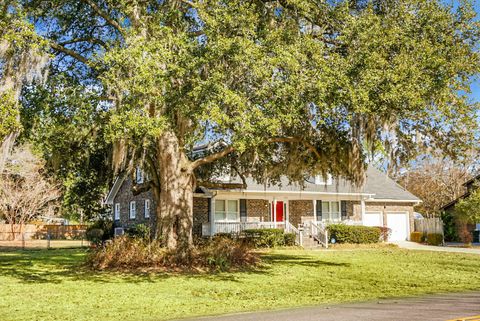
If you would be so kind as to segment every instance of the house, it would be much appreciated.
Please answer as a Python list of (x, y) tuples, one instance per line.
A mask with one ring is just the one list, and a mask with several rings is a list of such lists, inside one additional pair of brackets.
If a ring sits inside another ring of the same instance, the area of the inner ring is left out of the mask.
[[(358, 187), (345, 180), (319, 176), (308, 179), (301, 185), (290, 183), (286, 177), (277, 184), (259, 184), (248, 176), (244, 186), (238, 177), (224, 177), (222, 188), (207, 188), (200, 186), (195, 192), (193, 202), (193, 228), (195, 234), (206, 236), (222, 233), (238, 232), (242, 229), (263, 227), (280, 228), (295, 232), (299, 226), (322, 227), (325, 223), (338, 222), (370, 226), (383, 226), (392, 229), (391, 241), (407, 240), (413, 230), (414, 205), (418, 204), (420, 200), (375, 168), (370, 165), (366, 172), (366, 181), (363, 187)], [(115, 227), (124, 228), (138, 223), (154, 224), (155, 219), (153, 195), (148, 191), (134, 196), (131, 191), (132, 183), (131, 178), (125, 175), (117, 178), (105, 202), (112, 206)], [(137, 171), (136, 179), (140, 183), (143, 179), (141, 172)]]
[[(456, 220), (455, 205), (461, 200), (469, 197), (472, 191), (478, 188), (477, 184), (480, 180), (480, 175), (477, 175), (464, 183), (463, 185), (466, 189), (465, 193), (456, 199), (448, 203), (441, 208), (440, 207), (440, 211), (445, 213), (449, 213), (453, 219), (451, 223), (453, 224), (456, 232), (457, 236), (461, 234), (461, 225), (457, 224)], [(480, 222), (475, 223), (477, 224), (470, 223), (466, 225), (467, 229), (473, 236), (473, 242), (480, 242)]]

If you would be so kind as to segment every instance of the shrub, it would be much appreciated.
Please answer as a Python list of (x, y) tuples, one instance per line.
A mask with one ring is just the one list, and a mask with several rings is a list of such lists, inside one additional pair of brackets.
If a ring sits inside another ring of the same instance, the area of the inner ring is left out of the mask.
[(173, 251), (169, 251), (161, 246), (160, 242), (156, 241), (151, 242), (141, 238), (124, 235), (116, 238), (108, 242), (103, 246), (93, 250), (87, 257), (87, 265), (94, 269), (108, 269), (134, 271), (143, 269), (180, 270), (178, 269), (195, 270), (226, 270), (234, 268), (241, 268), (255, 265), (258, 261), (258, 255), (251, 250), (245, 243), (230, 239), (221, 237), (214, 238), (193, 249), (191, 254), (187, 260), (178, 256), (177, 252)]
[(433, 245), (437, 246), (442, 244), (443, 242), (443, 235), (438, 233), (431, 233), (427, 234), (427, 242), (429, 245)]
[[(86, 229), (86, 239), (95, 244), (101, 243), (113, 237), (113, 222), (110, 220), (101, 219), (96, 221)], [(97, 230), (103, 231), (101, 232)]]
[(296, 236), (296, 234), (294, 233), (285, 233), (284, 236), (284, 240), (283, 245), (286, 246), (295, 246)]
[(459, 221), (457, 222), (458, 226), (459, 239), (465, 244), (471, 244), (473, 240), (473, 236), (471, 232), (469, 231), (467, 222)]
[(145, 224), (137, 224), (133, 226), (126, 229), (125, 232), (128, 236), (142, 239), (146, 240), (150, 240), (151, 238), (151, 227)]
[(285, 241), (284, 234), (283, 230), (277, 229), (248, 229), (243, 231), (244, 236), (247, 243), (252, 246), (256, 248), (270, 248), (278, 246), (283, 246)]
[(333, 224), (328, 226), (328, 228), (330, 239), (335, 239), (337, 243), (352, 243), (359, 244), (378, 243), (380, 240), (381, 232), (379, 228), (375, 227), (360, 226), (354, 225), (337, 224)]
[(380, 240), (386, 242), (387, 242), (390, 236), (392, 231), (391, 229), (387, 227), (379, 226), (380, 227), (376, 227), (380, 230)]
[(415, 232), (411, 232), (410, 239), (410, 241), (420, 243), (422, 243), (424, 239), (423, 234), (422, 232), (414, 231)]

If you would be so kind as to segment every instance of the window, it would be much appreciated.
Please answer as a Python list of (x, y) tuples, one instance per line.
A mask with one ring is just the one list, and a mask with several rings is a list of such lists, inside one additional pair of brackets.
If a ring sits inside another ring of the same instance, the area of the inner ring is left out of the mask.
[(133, 202), (130, 202), (130, 219), (135, 219), (136, 217), (136, 205), (135, 201), (131, 201)]
[(215, 200), (215, 221), (226, 222), (239, 222), (239, 200)]
[(331, 175), (329, 174), (328, 173), (326, 177), (325, 177), (322, 175), (316, 175), (315, 178), (315, 184), (318, 185), (332, 185), (333, 180)]
[(138, 184), (142, 184), (144, 181), (144, 176), (143, 172), (140, 167), (137, 167), (136, 170), (136, 183)]
[(149, 218), (150, 216), (150, 200), (146, 199), (144, 203), (144, 216), (145, 218)]
[(120, 218), (120, 203), (116, 203), (115, 205), (114, 212), (114, 220), (119, 220)]
[(322, 201), (322, 220), (327, 221), (340, 221), (341, 219), (340, 202), (336, 201), (332, 202), (326, 201)]

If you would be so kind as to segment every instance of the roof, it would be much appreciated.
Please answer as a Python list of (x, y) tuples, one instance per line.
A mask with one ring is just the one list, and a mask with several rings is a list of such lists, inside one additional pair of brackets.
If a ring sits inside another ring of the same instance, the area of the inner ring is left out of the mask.
[[(246, 188), (242, 189), (236, 189), (237, 191), (248, 192), (253, 192), (257, 191), (266, 192), (299, 192), (297, 191), (325, 194), (351, 194), (368, 195), (377, 200), (392, 200), (414, 202), (420, 202), (421, 200), (388, 177), (388, 176), (372, 166), (368, 166), (366, 173), (366, 179), (363, 187), (358, 187), (344, 179), (333, 179), (331, 184), (327, 185), (315, 184), (315, 178), (313, 177), (306, 180), (302, 187), (295, 183), (291, 183), (286, 176), (281, 177), (279, 184), (260, 184), (250, 177), (246, 177)], [(240, 178), (234, 177), (228, 182), (237, 184), (241, 182)]]
[[(210, 188), (208, 189), (201, 187), (199, 192), (210, 196), (209, 190), (216, 190), (250, 192), (280, 192), (284, 193), (295, 192), (309, 192), (315, 194), (349, 195), (354, 194), (366, 196), (373, 200), (380, 200), (397, 201), (417, 203), (422, 201), (420, 199), (406, 190), (385, 174), (372, 166), (368, 166), (366, 173), (365, 185), (359, 187), (344, 179), (333, 179), (331, 184), (325, 185), (315, 184), (315, 177), (307, 179), (302, 187), (296, 183), (291, 183), (286, 176), (281, 177), (279, 184), (260, 184), (250, 177), (246, 177), (246, 188), (239, 188), (238, 186), (243, 183), (238, 176), (232, 177), (227, 181), (222, 181), (225, 185), (232, 184), (233, 188)], [(118, 176), (104, 203), (106, 204), (112, 204), (117, 193), (127, 176), (125, 174)]]

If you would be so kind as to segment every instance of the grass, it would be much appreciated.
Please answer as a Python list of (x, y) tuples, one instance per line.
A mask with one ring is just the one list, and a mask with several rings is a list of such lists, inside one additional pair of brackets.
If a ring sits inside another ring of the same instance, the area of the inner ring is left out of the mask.
[(464, 254), (410, 251), (392, 248), (323, 251), (277, 250), (263, 254), (264, 266), (255, 270), (205, 275), (195, 274), (156, 274), (134, 275), (108, 272), (94, 273), (81, 267), (86, 251), (79, 249), (58, 249), (52, 250), (8, 251), (0, 252), (0, 317), (3, 321), (16, 320), (162, 320), (200, 315), (271, 309), (328, 303), (361, 301), (381, 298), (420, 295), (443, 292), (474, 290), (480, 288), (480, 256)]

